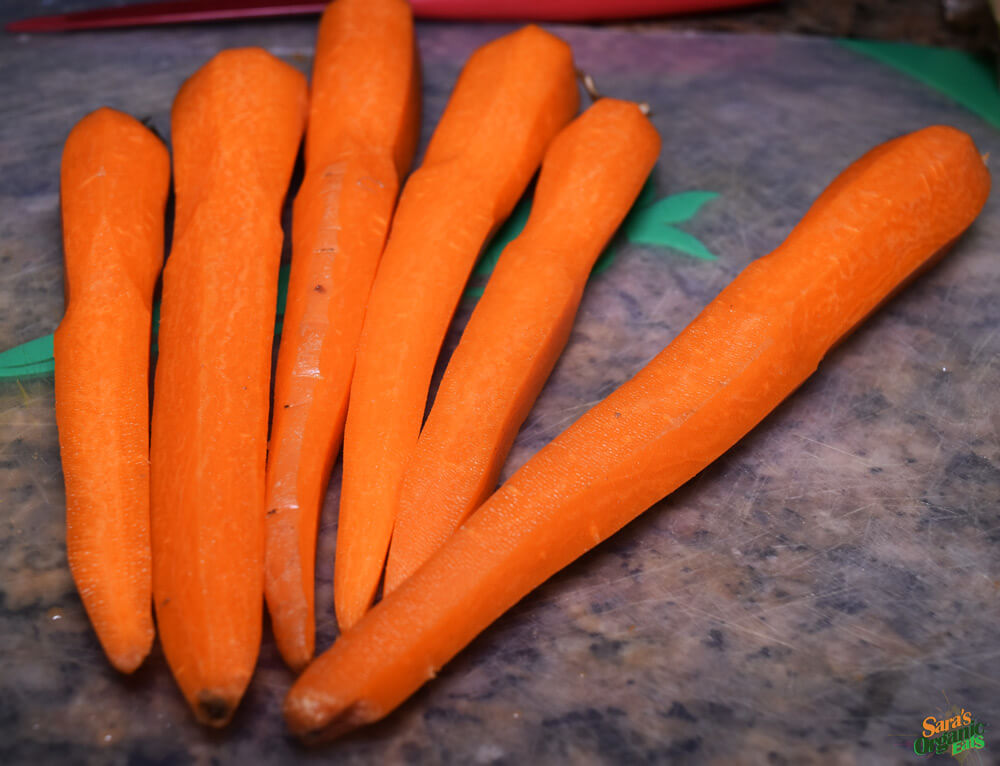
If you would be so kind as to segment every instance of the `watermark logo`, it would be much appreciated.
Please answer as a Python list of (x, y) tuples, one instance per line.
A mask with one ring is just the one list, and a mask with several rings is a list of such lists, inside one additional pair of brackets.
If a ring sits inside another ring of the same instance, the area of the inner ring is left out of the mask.
[(985, 724), (976, 718), (972, 712), (965, 709), (953, 709), (942, 716), (929, 715), (923, 719), (921, 734), (913, 741), (913, 751), (918, 755), (949, 754), (962, 762), (969, 751), (983, 749), (985, 745)]

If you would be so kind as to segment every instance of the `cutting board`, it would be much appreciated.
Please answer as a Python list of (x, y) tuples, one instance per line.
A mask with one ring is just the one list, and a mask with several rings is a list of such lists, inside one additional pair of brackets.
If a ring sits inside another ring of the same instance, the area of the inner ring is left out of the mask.
[[(910, 286), (827, 358), (814, 377), (737, 446), (684, 487), (523, 600), (387, 720), (318, 751), (315, 757), (337, 763), (837, 763), (905, 762), (926, 716), (962, 706), (990, 726), (1000, 726), (997, 620), (1000, 591), (1000, 410), (997, 399), (1000, 311), (1000, 212), (992, 199), (979, 220), (942, 263)], [(664, 146), (653, 180), (659, 198), (694, 189), (719, 193), (681, 227), (718, 257), (699, 260), (677, 250), (616, 239), (613, 259), (590, 282), (568, 347), (517, 439), (505, 475), (636, 371), (678, 333), (748, 262), (776, 247), (831, 178), (872, 145), (929, 123), (949, 123), (970, 132), (981, 150), (1000, 157), (1000, 134), (941, 94), (831, 41), (556, 27), (606, 94), (650, 102)], [(291, 681), (266, 627), (257, 674), (231, 727), (209, 733), (194, 724), (157, 648), (133, 678), (119, 677), (106, 663), (73, 588), (65, 559), (62, 485), (50, 377), (0, 383), (0, 762), (283, 763), (306, 754), (285, 733), (279, 707)], [(261, 45), (307, 72), (316, 28), (309, 20), (6, 39), (0, 45), (0, 305), (0, 349), (52, 332), (63, 311), (58, 180), (60, 146), (74, 121), (103, 103), (145, 118), (169, 137), (169, 105), (180, 83), (223, 46)], [(509, 26), (419, 25), (424, 74), (425, 142), (467, 55)], [(318, 645), (325, 648), (336, 637), (331, 588), (340, 470), (337, 466), (325, 507), (318, 551)], [(466, 297), (444, 349), (449, 354), (476, 301)], [(999, 747), (987, 728), (985, 759)]]

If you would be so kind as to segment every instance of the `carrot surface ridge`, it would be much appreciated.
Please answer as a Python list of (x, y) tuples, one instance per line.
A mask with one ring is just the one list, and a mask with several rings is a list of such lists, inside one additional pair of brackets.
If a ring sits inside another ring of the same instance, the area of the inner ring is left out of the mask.
[(602, 98), (569, 125), (553, 141), (544, 157), (530, 216), (523, 233), (504, 250), (450, 360), (404, 477), (385, 575), (384, 593), (390, 593), (437, 550), (458, 526), (494, 490), (500, 470), (519, 429), (566, 344), (592, 266), (637, 197), (658, 156), (661, 142), (655, 128), (634, 103)]
[(294, 203), (292, 262), (288, 296), (275, 379), (275, 401), (267, 469), (265, 560), (265, 592), (275, 638), (284, 660), (294, 671), (303, 668), (313, 656), (315, 639), (314, 574), (318, 522), (332, 465), (342, 437), (356, 349), (368, 297), (383, 248), (401, 180), (410, 166), (419, 132), (419, 72), (411, 11), (405, 0), (336, 0), (326, 9), (320, 24), (311, 92), (304, 181)]
[(358, 351), (344, 438), (344, 474), (340, 505), (334, 581), (335, 609), (342, 630), (356, 623), (372, 603), (382, 572), (391, 536), (403, 470), (417, 440), (436, 359), (465, 282), (486, 239), (507, 216), (535, 172), (552, 137), (576, 114), (578, 96), (571, 50), (566, 43), (535, 26), (528, 26), (481, 47), (467, 61), (431, 140), (423, 162), (404, 187), (371, 294)]
[(304, 126), (308, 101), (304, 75), (259, 48), (223, 50), (192, 76), (180, 89), (172, 109), (176, 209), (173, 247), (164, 271), (151, 441), (153, 581), (156, 614), (165, 655), (178, 684), (201, 722), (221, 726), (229, 720), (252, 675), (262, 630), (265, 467), (271, 357), (282, 234), (280, 214)]
[(170, 159), (164, 144), (135, 118), (109, 108), (101, 108), (83, 118), (69, 133), (61, 160), (61, 195), (66, 277), (66, 311), (54, 337), (56, 415), (66, 493), (66, 543), (69, 565), (89, 618), (112, 665), (121, 672), (132, 673), (148, 654), (154, 637), (149, 512), (149, 359), (153, 290), (163, 262), (164, 213), (170, 179)]
[(740, 439), (812, 373), (826, 352), (904, 282), (929, 262), (969, 226), (987, 200), (990, 177), (969, 136), (953, 128), (934, 126), (887, 142), (854, 163), (827, 188), (780, 247), (745, 268), (680, 335), (638, 373), (536, 454), (466, 521), (433, 557), (310, 665), (286, 697), (285, 716), (292, 730), (306, 739), (328, 738), (384, 716), (410, 695), (489, 624), (538, 585), (698, 473)]

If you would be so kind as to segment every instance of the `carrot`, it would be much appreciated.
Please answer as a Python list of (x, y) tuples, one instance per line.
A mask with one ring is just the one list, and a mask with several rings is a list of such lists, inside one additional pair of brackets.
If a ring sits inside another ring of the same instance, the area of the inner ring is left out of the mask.
[(571, 51), (564, 42), (537, 27), (528, 26), (479, 48), (468, 60), (428, 148), (423, 164), (406, 183), (372, 290), (359, 346), (345, 433), (344, 474), (340, 506), (334, 584), (336, 614), (342, 630), (350, 627), (365, 613), (374, 598), (390, 541), (404, 468), (417, 440), (435, 361), (465, 283), (483, 243), (509, 213), (538, 166), (552, 137), (571, 119), (579, 104)]
[(287, 664), (297, 671), (314, 656), (314, 567), (318, 520), (332, 464), (342, 436), (355, 355), (367, 300), (385, 241), (400, 184), (411, 163), (419, 131), (419, 74), (411, 12), (405, 0), (337, 0), (328, 7), (321, 21), (315, 59), (306, 147), (306, 175), (294, 205), (293, 254), (288, 299), (275, 379), (275, 403), (267, 471), (265, 594), (278, 647)]
[(243, 48), (220, 52), (181, 87), (172, 109), (176, 210), (173, 250), (165, 265), (151, 438), (153, 578), (154, 598), (162, 645), (173, 674), (200, 721), (222, 726), (231, 716), (250, 679), (259, 649), (262, 618), (265, 465), (271, 357), (282, 234), (280, 212), (305, 122), (307, 94), (304, 76), (259, 48)]
[(950, 127), (931, 127), (888, 142), (865, 155), (836, 179), (777, 250), (751, 264), (669, 345), (642, 370), (534, 456), (470, 517), (435, 555), (311, 665), (292, 688), (285, 702), (285, 716), (293, 731), (306, 738), (330, 737), (385, 716), (496, 618), (542, 582), (695, 475), (735, 443), (814, 371), (827, 350), (969, 226), (985, 202), (990, 184), (988, 173), (969, 136)]
[(149, 481), (148, 384), (152, 296), (163, 260), (164, 212), (170, 178), (169, 154), (160, 140), (131, 116), (103, 107), (83, 118), (70, 132), (62, 156), (61, 191), (66, 278), (66, 313), (54, 337), (56, 413), (66, 494), (67, 518), (66, 546), (70, 568), (89, 617), (114, 668), (126, 673), (134, 671), (148, 654), (154, 637), (149, 525)]
[(529, 220), (522, 234), (505, 249), (451, 359), (404, 477), (385, 575), (384, 593), (390, 593), (437, 550), (459, 525), (491, 493), (514, 438), (565, 345), (592, 265), (636, 198), (659, 153), (661, 139), (636, 104), (604, 98), (597, 102), (558, 135), (545, 154)]

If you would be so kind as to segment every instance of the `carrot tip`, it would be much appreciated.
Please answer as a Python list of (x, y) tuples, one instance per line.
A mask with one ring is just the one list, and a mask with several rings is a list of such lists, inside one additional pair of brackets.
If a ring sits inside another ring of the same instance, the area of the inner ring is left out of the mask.
[[(300, 741), (307, 745), (315, 745), (330, 741), (375, 720), (367, 706), (359, 701), (348, 706), (331, 718), (303, 728), (293, 728)], [(303, 707), (309, 708), (308, 701), (303, 701)]]
[(211, 726), (220, 727), (228, 723), (233, 714), (235, 707), (227, 700), (213, 692), (203, 691), (198, 694), (195, 713), (201, 722)]
[(343, 632), (351, 628), (360, 621), (371, 606), (372, 598), (364, 602), (342, 603), (339, 605), (335, 603), (335, 613), (340, 631)]
[(279, 651), (287, 666), (297, 675), (301, 674), (312, 660), (313, 652), (311, 648), (303, 647), (298, 647), (292, 648), (282, 651), (282, 647), (279, 644)]
[(149, 648), (144, 648), (137, 651), (133, 651), (126, 654), (121, 654), (114, 656), (109, 656), (109, 660), (114, 668), (118, 671), (124, 674), (131, 674), (140, 667), (148, 654)]

